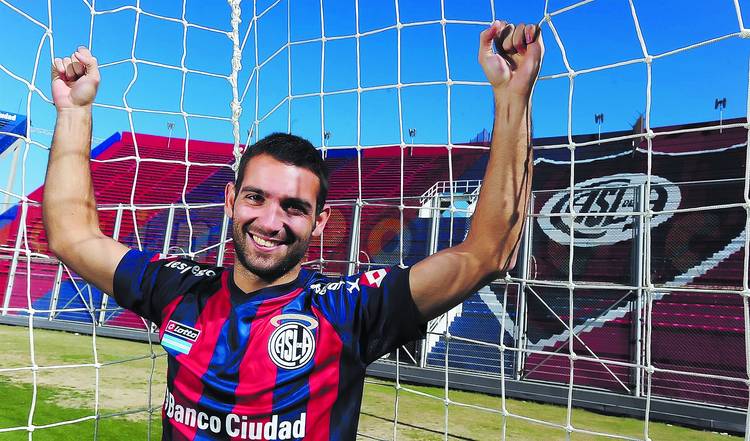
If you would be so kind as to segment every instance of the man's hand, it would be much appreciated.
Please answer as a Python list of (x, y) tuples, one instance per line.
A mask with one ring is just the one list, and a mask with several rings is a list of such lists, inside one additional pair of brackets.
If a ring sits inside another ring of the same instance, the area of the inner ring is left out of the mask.
[(81, 47), (69, 57), (62, 58), (55, 58), (52, 70), (52, 94), (54, 103), (58, 110), (90, 106), (94, 100), (100, 80), (97, 61), (86, 47)]
[[(521, 24), (517, 26), (501, 21), (495, 21), (491, 26), (480, 34), (480, 44), (478, 60), (495, 92), (506, 91), (528, 99), (538, 74), (544, 50), (540, 29), (537, 25), (527, 25)], [(493, 52), (493, 41), (495, 48)]]

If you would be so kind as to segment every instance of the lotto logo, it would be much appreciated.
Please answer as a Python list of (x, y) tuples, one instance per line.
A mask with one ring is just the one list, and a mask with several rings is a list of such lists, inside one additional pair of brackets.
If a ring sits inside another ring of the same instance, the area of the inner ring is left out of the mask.
[(193, 342), (195, 342), (200, 334), (200, 331), (196, 329), (186, 325), (170, 320), (166, 327), (166, 332), (173, 334)]
[(388, 271), (387, 269), (377, 269), (379, 270), (374, 270), (363, 273), (360, 279), (360, 284), (366, 286), (375, 288), (379, 288)]

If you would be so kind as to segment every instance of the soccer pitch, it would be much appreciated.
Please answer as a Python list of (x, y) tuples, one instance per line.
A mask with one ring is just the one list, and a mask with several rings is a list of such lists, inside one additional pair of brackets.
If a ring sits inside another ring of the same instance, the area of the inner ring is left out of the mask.
[[(96, 350), (100, 367), (99, 390), (99, 407), (101, 416), (98, 423), (92, 418), (70, 425), (36, 429), (33, 433), (33, 440), (93, 439), (95, 430), (100, 440), (123, 439), (134, 440), (149, 439), (149, 376), (154, 362), (151, 428), (152, 439), (160, 439), (160, 407), (165, 385), (166, 357), (159, 346), (153, 346), (156, 356), (152, 358), (147, 344), (114, 339), (96, 337)], [(89, 336), (35, 329), (33, 333), (35, 362), (40, 368), (37, 372), (37, 392), (32, 423), (37, 426), (95, 415), (96, 391), (96, 368), (87, 364), (93, 364), (94, 340)], [(32, 366), (29, 331), (26, 327), (0, 326), (0, 390), (0, 430), (11, 427), (26, 426), (32, 404), (34, 379), (31, 369), (7, 370)], [(445, 409), (443, 388), (411, 386), (409, 388), (439, 399), (435, 399), (402, 390), (399, 394), (397, 438), (401, 440), (444, 440)], [(366, 385), (359, 427), (360, 439), (392, 439), (395, 396), (394, 384), (374, 379)], [(502, 421), (501, 415), (453, 405), (449, 413), (449, 440), (492, 440), (501, 433)], [(582, 410), (573, 410), (573, 423), (576, 427), (640, 438), (643, 432), (643, 422), (635, 419), (606, 416)], [(507, 439), (524, 441), (565, 439), (565, 433), (560, 429), (539, 425), (516, 418), (508, 418), (506, 426)], [(650, 439), (672, 441), (741, 439), (723, 434), (695, 430), (658, 423), (650, 423)], [(512, 413), (564, 424), (566, 412), (564, 407), (507, 399), (507, 407)], [(451, 391), (450, 399), (492, 409), (501, 409), (501, 398), (475, 393)], [(29, 440), (28, 431), (0, 432), (0, 440)], [(593, 440), (600, 438), (576, 433), (570, 439)]]

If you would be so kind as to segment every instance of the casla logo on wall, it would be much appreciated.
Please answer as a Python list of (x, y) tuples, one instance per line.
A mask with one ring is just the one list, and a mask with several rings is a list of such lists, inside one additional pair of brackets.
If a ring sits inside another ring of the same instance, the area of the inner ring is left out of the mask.
[[(574, 186), (573, 208), (577, 214), (573, 228), (575, 246), (590, 247), (612, 244), (633, 238), (633, 223), (637, 216), (624, 214), (639, 211), (638, 196), (645, 185), (647, 175), (636, 173), (625, 173), (586, 180)], [(537, 219), (542, 231), (553, 240), (567, 246), (571, 239), (570, 218), (556, 216), (544, 217), (569, 212), (570, 190), (563, 190), (553, 195), (543, 206)], [(679, 187), (663, 177), (652, 175), (651, 180), (650, 204), (653, 211), (673, 210), (679, 207), (681, 200)], [(652, 229), (670, 218), (673, 213), (661, 213), (653, 216), (650, 223)], [(606, 214), (611, 216), (594, 216), (585, 214)], [(624, 213), (618, 217), (616, 213)]]

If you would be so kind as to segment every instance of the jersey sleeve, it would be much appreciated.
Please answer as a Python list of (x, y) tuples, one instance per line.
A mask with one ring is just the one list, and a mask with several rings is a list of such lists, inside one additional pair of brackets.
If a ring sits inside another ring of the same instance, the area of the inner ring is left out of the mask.
[(424, 336), (426, 331), (426, 324), (423, 324), (419, 313), (412, 297), (409, 282), (409, 276), (410, 268), (389, 267), (366, 272), (359, 275), (357, 280), (361, 291), (361, 298), (362, 332), (361, 336), (364, 361), (368, 364), (404, 344)]
[(161, 255), (137, 250), (130, 250), (121, 260), (116, 269), (114, 277), (114, 297), (119, 305), (161, 326), (162, 312), (166, 306), (179, 296), (187, 292), (192, 286), (201, 281), (204, 277), (216, 275), (216, 270), (188, 259), (160, 259)]

